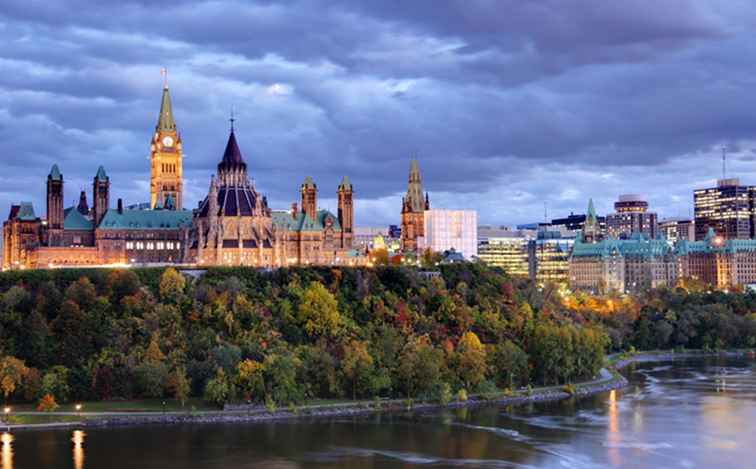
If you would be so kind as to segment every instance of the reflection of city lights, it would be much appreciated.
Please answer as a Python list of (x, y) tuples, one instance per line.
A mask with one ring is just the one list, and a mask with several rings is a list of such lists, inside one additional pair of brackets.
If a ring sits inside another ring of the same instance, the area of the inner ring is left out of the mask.
[(611, 390), (609, 394), (608, 423), (608, 456), (612, 466), (616, 467), (620, 465), (620, 456), (618, 448), (618, 444), (621, 438), (619, 434), (616, 395), (616, 390)]
[(12, 434), (8, 433), (3, 433), (0, 438), (2, 442), (2, 447), (0, 456), (0, 460), (3, 469), (13, 469), (13, 455), (12, 446), (13, 438)]
[(84, 438), (86, 435), (83, 431), (79, 430), (75, 430), (72, 437), (71, 441), (73, 442), (73, 461), (75, 469), (83, 469), (84, 465), (84, 451), (83, 446)]

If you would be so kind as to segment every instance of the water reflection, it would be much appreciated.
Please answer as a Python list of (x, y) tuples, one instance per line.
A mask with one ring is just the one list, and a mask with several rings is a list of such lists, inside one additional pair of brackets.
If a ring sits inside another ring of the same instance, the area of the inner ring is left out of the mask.
[(13, 435), (10, 433), (4, 432), (1, 437), (2, 445), (1, 456), (1, 469), (13, 469), (13, 454), (12, 443), (14, 439)]
[(73, 463), (75, 469), (83, 469), (84, 465), (84, 448), (83, 450), (84, 437), (87, 435), (81, 430), (75, 430), (71, 439), (73, 446)]
[(617, 398), (615, 390), (611, 390), (609, 394), (608, 403), (608, 457), (612, 466), (619, 466), (621, 462), (620, 454), (619, 450), (620, 436), (618, 425)]

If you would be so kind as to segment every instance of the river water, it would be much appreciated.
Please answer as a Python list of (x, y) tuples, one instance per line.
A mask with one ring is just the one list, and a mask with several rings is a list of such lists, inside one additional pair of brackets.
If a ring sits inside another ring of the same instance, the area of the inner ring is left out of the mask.
[(509, 408), (464, 409), (425, 415), (400, 415), (268, 424), (160, 426), (72, 431), (28, 431), (2, 436), (1, 469), (52, 468), (190, 468), (410, 468), (414, 467), (571, 468), (631, 467), (640, 468), (756, 467), (756, 362), (744, 359), (710, 359), (640, 364), (627, 373), (632, 385), (628, 388), (583, 399)]

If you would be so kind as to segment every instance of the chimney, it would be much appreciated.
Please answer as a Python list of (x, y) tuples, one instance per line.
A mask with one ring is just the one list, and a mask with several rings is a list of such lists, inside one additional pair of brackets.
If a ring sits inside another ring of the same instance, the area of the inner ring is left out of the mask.
[(122, 198), (118, 198), (117, 203), (117, 212), (120, 214), (124, 213), (123, 212), (123, 203)]
[(297, 202), (293, 202), (291, 208), (291, 212), (292, 218), (296, 220), (298, 215), (298, 207)]

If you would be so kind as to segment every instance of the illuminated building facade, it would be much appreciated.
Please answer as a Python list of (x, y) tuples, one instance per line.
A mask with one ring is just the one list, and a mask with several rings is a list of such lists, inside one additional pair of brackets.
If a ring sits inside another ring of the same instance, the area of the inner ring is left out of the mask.
[(673, 218), (663, 220), (658, 223), (659, 229), (659, 234), (665, 238), (669, 244), (673, 244), (679, 240), (695, 241), (695, 224), (689, 219), (679, 219)]
[(615, 238), (627, 238), (633, 233), (642, 233), (652, 239), (658, 237), (658, 229), (657, 214), (653, 212), (648, 212), (648, 203), (640, 196), (636, 194), (625, 194), (619, 196), (619, 200), (614, 204), (615, 212), (606, 216), (606, 226), (607, 234)]
[(620, 239), (608, 238), (595, 242), (586, 241), (580, 237), (575, 241), (569, 263), (570, 288), (595, 291), (606, 290), (630, 291), (674, 285), (678, 274), (678, 267), (674, 250), (663, 240), (650, 239), (641, 233), (635, 233), (628, 239)]
[(527, 237), (517, 236), (508, 236), (504, 237), (490, 237), (480, 240), (478, 246), (478, 256), (482, 261), (491, 266), (499, 267), (509, 274), (525, 277), (529, 275), (529, 267), (528, 246), (531, 239)]
[(717, 187), (694, 190), (695, 239), (699, 241), (704, 240), (710, 228), (714, 230), (715, 234), (727, 239), (748, 239), (754, 237), (754, 201), (756, 197), (756, 187), (741, 185), (738, 178), (717, 180)]
[(531, 279), (541, 283), (551, 282), (568, 284), (569, 280), (569, 260), (575, 238), (563, 238), (559, 232), (541, 231), (536, 238), (528, 241), (528, 273)]
[(756, 283), (756, 240), (750, 239), (725, 239), (722, 235), (717, 235), (711, 227), (702, 241), (681, 241), (676, 244), (675, 248), (680, 276), (699, 280), (719, 288)]
[(469, 260), (478, 255), (477, 242), (477, 212), (470, 210), (455, 210), (433, 209), (424, 211), (424, 236), (418, 239), (418, 249), (422, 250), (429, 249), (434, 252), (441, 252), (453, 250), (462, 255), (465, 259)]

